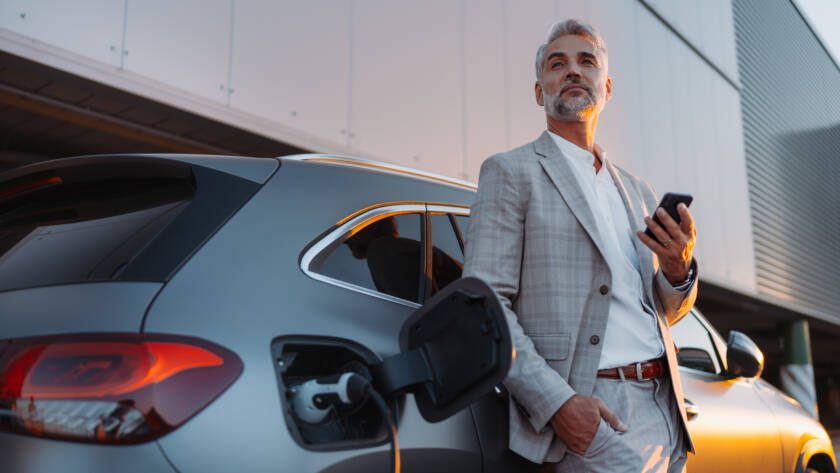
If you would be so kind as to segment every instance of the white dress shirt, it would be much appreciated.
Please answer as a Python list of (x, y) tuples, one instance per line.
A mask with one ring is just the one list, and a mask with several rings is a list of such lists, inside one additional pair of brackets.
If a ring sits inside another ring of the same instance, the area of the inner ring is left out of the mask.
[[(610, 269), (612, 282), (610, 308), (599, 365), (599, 369), (611, 368), (661, 357), (664, 353), (664, 347), (656, 322), (653, 309), (645, 303), (643, 284), (640, 273), (640, 263), (632, 240), (637, 237), (631, 228), (625, 206), (610, 174), (603, 165), (596, 174), (594, 167), (595, 155), (549, 131), (550, 135), (572, 167), (595, 219), (597, 228), (603, 244), (604, 256)], [(607, 162), (606, 153), (601, 152), (602, 164)]]

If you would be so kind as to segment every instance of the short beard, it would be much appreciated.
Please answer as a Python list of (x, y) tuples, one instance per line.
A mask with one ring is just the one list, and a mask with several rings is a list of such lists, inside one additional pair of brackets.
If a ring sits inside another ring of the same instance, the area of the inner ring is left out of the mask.
[(554, 94), (547, 94), (543, 89), (543, 97), (544, 107), (547, 115), (556, 120), (561, 121), (583, 121), (595, 111), (596, 105), (592, 95), (592, 91), (587, 87), (583, 85), (586, 89), (587, 94), (582, 96), (576, 96), (566, 100), (560, 98), (562, 87)]

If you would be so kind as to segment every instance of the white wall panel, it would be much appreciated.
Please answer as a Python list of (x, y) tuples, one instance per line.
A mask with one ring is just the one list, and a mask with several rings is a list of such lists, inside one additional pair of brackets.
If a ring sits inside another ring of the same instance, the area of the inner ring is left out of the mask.
[(697, 18), (698, 0), (684, 0), (678, 5), (674, 2), (670, 0), (641, 0), (652, 8), (686, 38), (694, 43), (699, 43), (699, 29), (691, 27), (690, 17)]
[(700, 113), (696, 114), (694, 123), (698, 131), (696, 144), (698, 151), (698, 159), (694, 162), (699, 186), (693, 207), (697, 220), (698, 238), (697, 249), (698, 257), (704, 260), (704, 273), (722, 281), (725, 275), (726, 250), (723, 244), (725, 237), (721, 215), (723, 214), (721, 193), (722, 189), (719, 171), (720, 162), (717, 126), (715, 84), (716, 77), (705, 65), (699, 64), (694, 70), (697, 75), (694, 85), (695, 98), (699, 104)]
[(71, 52), (115, 66), (120, 65), (124, 11), (124, 0), (1, 0), (0, 5), (0, 28), (6, 28), (12, 31), (46, 43), (56, 45)]
[(690, 109), (684, 125), (690, 132), (690, 141), (685, 151), (691, 155), (691, 159), (684, 172), (691, 174), (693, 184), (685, 190), (695, 197), (691, 209), (698, 232), (697, 245), (694, 252), (701, 264), (702, 275), (707, 277), (714, 272), (724, 258), (715, 258), (715, 253), (719, 248), (719, 240), (713, 227), (718, 211), (709, 196), (716, 194), (717, 190), (710, 187), (705, 171), (709, 166), (710, 160), (714, 159), (712, 139), (712, 120), (710, 116), (710, 100), (708, 91), (705, 87), (709, 79), (708, 66), (696, 58), (687, 62), (686, 107)]
[(124, 60), (125, 69), (168, 84), (187, 92), (221, 102), (227, 102), (231, 0), (180, 0), (175, 2), (166, 0), (128, 0), (125, 40), (125, 46), (128, 53)]
[(728, 197), (732, 192), (730, 188), (729, 169), (730, 147), (727, 142), (727, 134), (724, 127), (728, 121), (725, 117), (727, 111), (731, 109), (726, 101), (725, 88), (732, 88), (719, 78), (710, 78), (709, 83), (712, 89), (712, 99), (709, 112), (714, 117), (711, 122), (714, 129), (714, 143), (713, 154), (708, 161), (710, 174), (706, 185), (711, 189), (717, 189), (716, 195), (706, 197), (715, 199), (715, 221), (717, 231), (714, 251), (721, 260), (719, 267), (715, 268), (717, 277), (724, 281), (731, 272), (730, 268), (732, 255), (734, 249), (730, 239), (737, 229), (728, 228), (727, 224), (730, 220), (731, 210), (727, 204)]
[[(674, 164), (675, 176), (671, 190), (695, 195), (699, 188), (696, 176), (692, 168), (696, 160), (700, 158), (697, 152), (696, 142), (705, 138), (698, 135), (696, 130), (692, 123), (692, 118), (696, 113), (704, 114), (706, 109), (694, 106), (690, 92), (691, 68), (692, 64), (699, 65), (704, 73), (707, 68), (688, 47), (681, 42), (671, 42), (672, 57), (670, 63), (671, 68), (669, 76), (666, 80), (672, 84), (672, 93), (668, 106), (671, 111), (674, 127), (674, 154), (671, 159)], [(659, 192), (665, 192), (669, 189), (663, 189)]]
[(462, 170), (462, 114), (460, 54), (459, 49), (461, 24), (458, 3), (445, 0), (418, 2), (395, 2), (388, 0), (365, 0), (354, 4), (353, 54), (352, 131), (355, 135), (350, 145), (385, 160), (457, 176)]
[(662, 194), (670, 187), (675, 174), (675, 166), (671, 159), (676, 151), (674, 140), (674, 123), (670, 104), (673, 99), (672, 89), (676, 86), (671, 79), (673, 55), (668, 31), (649, 12), (643, 11), (637, 16), (637, 25), (639, 37), (639, 49), (637, 55), (640, 68), (638, 82), (640, 99), (643, 105), (638, 111), (641, 122), (645, 157), (640, 173), (647, 180)]
[[(554, 8), (552, 23), (556, 21), (561, 21), (573, 18), (580, 19), (586, 21), (591, 21), (590, 10), (590, 5), (595, 2), (591, 1), (587, 2), (582, 2), (575, 0), (554, 0), (553, 4)], [(614, 1), (612, 0), (597, 0), (597, 2), (610, 1)], [(512, 5), (519, 5), (516, 2), (512, 2)], [(547, 33), (548, 27), (544, 33)]]
[(507, 45), (507, 94), (505, 98), (510, 130), (507, 136), (507, 148), (513, 148), (533, 140), (545, 129), (545, 115), (543, 109), (535, 102), (534, 85), (536, 80), (534, 62), (537, 48), (546, 38), (549, 29), (555, 20), (555, 6), (551, 0), (540, 0), (528, 1), (527, 8), (517, 1), (505, 0)]
[(733, 286), (746, 288), (752, 290), (756, 290), (756, 268), (754, 262), (754, 245), (752, 235), (752, 226), (750, 213), (744, 145), (743, 127), (741, 114), (739, 93), (727, 84), (718, 81), (721, 108), (718, 114), (721, 140), (723, 147), (719, 158), (721, 163), (719, 169), (722, 178), (726, 181), (725, 192), (722, 203), (724, 244), (728, 247), (725, 280), (731, 282)]
[[(701, 52), (717, 66), (734, 79), (738, 76), (736, 71), (727, 70), (725, 60), (729, 56), (724, 53), (725, 45), (724, 40), (732, 30), (727, 31), (727, 27), (732, 25), (724, 25), (721, 21), (722, 10), (731, 10), (731, 5), (728, 0), (707, 0), (698, 2), (697, 15), (687, 26), (696, 31), (693, 36), (699, 38), (695, 44)], [(728, 47), (735, 49), (734, 39)]]
[(608, 152), (609, 159), (633, 173), (641, 176), (645, 167), (644, 162), (648, 157), (644, 150), (642, 111), (647, 107), (639, 93), (641, 86), (640, 81), (645, 78), (642, 74), (639, 53), (639, 44), (636, 23), (637, 7), (634, 0), (601, 0), (589, 3), (589, 21), (599, 29), (606, 42), (609, 54), (609, 74), (613, 80), (613, 97), (607, 104), (599, 120), (599, 128), (596, 139)]
[(735, 36), (731, 0), (642, 0), (660, 15), (675, 29), (729, 77), (732, 81), (737, 82), (738, 74), (735, 53)]
[(465, 74), (465, 120), (464, 149), (466, 160), (462, 178), (477, 181), (479, 168), (484, 159), (507, 148), (506, 137), (507, 117), (505, 113), (504, 98), (506, 93), (505, 82), (504, 25), (506, 20), (504, 16), (504, 0), (464, 0), (464, 61), (463, 66)]
[(708, 9), (703, 26), (706, 30), (707, 37), (714, 38), (715, 49), (713, 53), (713, 61), (734, 83), (739, 83), (739, 75), (736, 54), (736, 45), (735, 30), (732, 6), (732, 0), (713, 0), (705, 4)]
[(671, 0), (642, 0), (664, 18), (687, 39), (693, 42), (699, 42), (699, 29), (692, 28), (690, 18), (698, 18), (698, 11), (699, 5), (698, 0), (684, 0), (678, 5)]
[[(713, 9), (714, 18), (709, 24), (705, 25), (706, 28), (712, 30), (712, 34), (716, 34), (718, 38), (718, 45), (720, 53), (720, 63), (724, 71), (738, 83), (739, 81), (739, 76), (737, 60), (734, 15), (731, 0), (714, 0), (718, 4)], [(739, 130), (742, 124), (739, 121)]]
[(314, 0), (303, 2), (277, 2), (273, 0), (235, 0), (231, 86), (235, 90), (230, 98), (231, 106), (343, 145), (348, 144), (351, 46), (351, 3), (346, 1)]

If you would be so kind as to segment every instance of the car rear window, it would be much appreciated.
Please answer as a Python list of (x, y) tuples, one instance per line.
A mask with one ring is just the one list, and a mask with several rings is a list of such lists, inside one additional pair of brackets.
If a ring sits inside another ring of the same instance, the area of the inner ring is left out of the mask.
[(88, 281), (119, 280), (163, 281), (255, 191), (255, 183), (206, 168), (165, 160), (127, 160), (122, 162), (88, 159), (74, 166), (42, 170), (0, 182), (0, 290)]

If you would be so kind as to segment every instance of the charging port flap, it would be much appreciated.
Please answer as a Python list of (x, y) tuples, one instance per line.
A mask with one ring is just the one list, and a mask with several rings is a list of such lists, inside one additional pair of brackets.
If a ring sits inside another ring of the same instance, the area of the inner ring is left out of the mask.
[(428, 422), (437, 422), (447, 418), (476, 401), (504, 379), (512, 363), (513, 351), (507, 324), (501, 304), (490, 287), (477, 278), (463, 278), (452, 283), (439, 292), (411, 316), (402, 327), (400, 338), (401, 353), (385, 359), (382, 363), (371, 367), (374, 385), (385, 396), (400, 392), (414, 393), (419, 412)]

